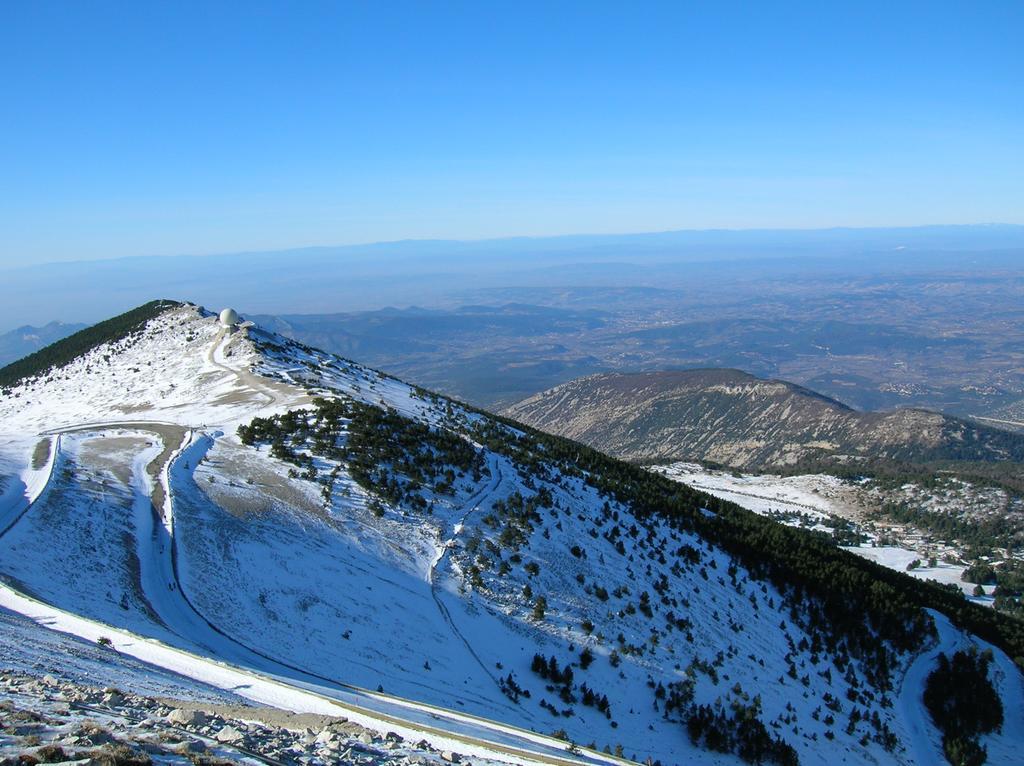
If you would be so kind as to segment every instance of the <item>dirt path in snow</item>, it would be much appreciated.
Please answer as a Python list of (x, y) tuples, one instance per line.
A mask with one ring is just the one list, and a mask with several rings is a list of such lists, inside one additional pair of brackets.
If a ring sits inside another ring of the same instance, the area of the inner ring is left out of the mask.
[[(206, 357), (207, 362), (218, 369), (233, 375), (243, 387), (261, 396), (266, 397), (267, 401), (253, 411), (253, 415), (263, 409), (274, 406), (279, 403), (284, 396), (289, 395), (296, 399), (296, 406), (302, 397), (296, 394), (300, 393), (284, 383), (273, 384), (246, 370), (234, 368), (218, 360), (218, 352), (222, 352), (225, 340), (231, 337), (231, 328), (221, 328), (210, 347)], [(275, 391), (276, 387), (280, 387), (281, 391)]]

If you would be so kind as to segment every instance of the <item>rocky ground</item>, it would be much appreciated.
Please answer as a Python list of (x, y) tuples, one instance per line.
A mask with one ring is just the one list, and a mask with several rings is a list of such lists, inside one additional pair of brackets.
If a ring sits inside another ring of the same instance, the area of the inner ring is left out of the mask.
[(91, 766), (149, 766), (153, 764), (191, 764), (205, 766), (233, 763), (255, 764), (299, 764), (311, 766), (332, 763), (391, 766), (423, 766), (464, 761), (457, 753), (436, 751), (425, 742), (412, 743), (391, 732), (384, 736), (341, 718), (293, 714), (278, 710), (238, 705), (203, 705), (197, 702), (140, 696), (111, 687), (94, 687), (47, 675), (41, 677), (16, 671), (0, 671), (0, 766), (35, 766), (40, 763), (74, 762)]

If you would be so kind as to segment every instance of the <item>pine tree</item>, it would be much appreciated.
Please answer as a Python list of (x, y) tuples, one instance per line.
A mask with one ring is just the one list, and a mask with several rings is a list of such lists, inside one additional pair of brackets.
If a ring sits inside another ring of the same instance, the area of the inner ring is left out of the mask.
[(537, 597), (533, 609), (533, 617), (537, 620), (542, 620), (544, 619), (547, 607), (547, 602), (545, 597), (542, 595)]

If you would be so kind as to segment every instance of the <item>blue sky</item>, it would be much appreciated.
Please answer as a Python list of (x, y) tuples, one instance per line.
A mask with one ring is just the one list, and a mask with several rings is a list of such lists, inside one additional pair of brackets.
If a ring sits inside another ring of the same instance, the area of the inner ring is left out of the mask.
[(319, 2), (39, 2), (0, 3), (0, 265), (134, 255), (219, 252), (410, 238), (455, 238), (720, 227), (803, 227), (1024, 221), (1024, 2), (673, 2), (669, 3)]

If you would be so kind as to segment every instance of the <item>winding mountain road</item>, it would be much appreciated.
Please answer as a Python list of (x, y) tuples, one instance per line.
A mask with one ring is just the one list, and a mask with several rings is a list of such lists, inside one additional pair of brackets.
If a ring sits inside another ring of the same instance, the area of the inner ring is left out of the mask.
[(38, 443), (35, 450), (37, 455), (41, 447), (46, 447), (47, 455), (41, 469), (26, 471), (16, 478), (11, 479), (11, 486), (6, 487), (0, 502), (0, 539), (21, 520), (31, 507), (36, 498), (40, 496), (50, 481), (60, 446), (61, 437), (58, 433), (53, 439), (47, 437)]
[[(72, 425), (52, 432), (51, 450), (43, 470), (30, 472), (21, 500), (0, 509), (0, 539), (29, 513), (50, 484), (65, 432), (133, 431), (152, 435), (158, 442), (136, 453), (129, 472), (132, 494), (131, 519), (135, 532), (141, 590), (154, 615), (168, 632), (177, 637), (176, 646), (76, 615), (32, 598), (9, 585), (0, 582), (0, 605), (62, 630), (95, 641), (101, 636), (111, 638), (117, 650), (197, 679), (237, 691), (258, 702), (300, 711), (343, 715), (377, 729), (392, 728), (410, 738), (424, 738), (468, 753), (520, 762), (569, 766), (580, 763), (621, 764), (629, 762), (588, 749), (573, 755), (566, 753), (564, 742), (509, 725), (361, 688), (322, 676), (261, 653), (220, 629), (195, 607), (181, 587), (178, 575), (174, 521), (174, 470), (179, 461), (190, 475), (214, 443), (213, 437), (164, 422), (135, 420)], [(490, 677), (494, 678), (456, 626), (438, 593), (434, 574), (449, 550), (446, 542), (430, 569), (429, 582), (434, 599), (453, 632)], [(504, 480), (496, 462), (491, 464), (492, 479), (467, 501), (463, 522)], [(264, 407), (279, 403), (275, 395), (261, 386), (249, 386), (245, 373), (233, 369), (214, 359), (225, 334), (220, 333), (207, 356), (211, 363), (238, 376), (239, 383), (264, 393), (269, 401)], [(172, 426), (183, 430), (179, 446), (169, 443)]]

